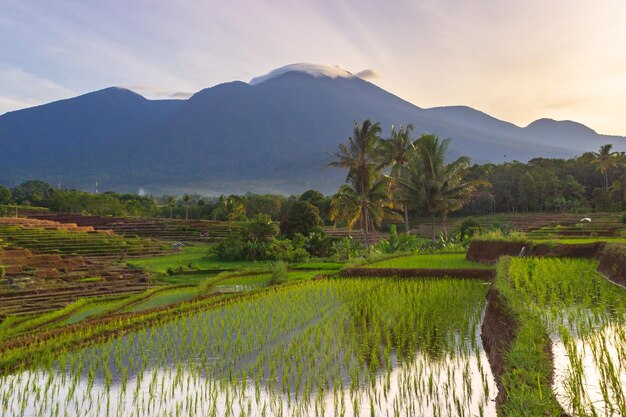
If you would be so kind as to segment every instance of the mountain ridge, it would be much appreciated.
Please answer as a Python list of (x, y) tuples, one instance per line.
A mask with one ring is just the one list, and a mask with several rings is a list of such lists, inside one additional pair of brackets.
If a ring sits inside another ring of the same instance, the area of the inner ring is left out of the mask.
[(68, 186), (90, 189), (97, 180), (102, 190), (135, 191), (139, 188), (158, 194), (175, 190), (211, 194), (226, 192), (270, 192), (293, 193), (316, 187), (327, 193), (333, 192), (346, 175), (339, 170), (324, 169), (341, 141), (345, 142), (352, 131), (354, 121), (367, 118), (380, 122), (388, 135), (391, 125), (414, 123), (416, 135), (432, 133), (451, 138), (451, 156), (468, 155), (476, 162), (526, 161), (534, 157), (570, 157), (588, 151), (595, 151), (610, 138), (617, 150), (626, 150), (626, 137), (601, 135), (579, 123), (540, 119), (523, 128), (467, 106), (419, 107), (357, 76), (327, 77), (300, 71), (288, 71), (254, 84), (233, 81), (200, 90), (185, 100), (150, 100), (128, 89), (112, 87), (0, 116), (0, 182), (13, 185), (27, 179), (40, 178), (56, 181), (60, 176)]

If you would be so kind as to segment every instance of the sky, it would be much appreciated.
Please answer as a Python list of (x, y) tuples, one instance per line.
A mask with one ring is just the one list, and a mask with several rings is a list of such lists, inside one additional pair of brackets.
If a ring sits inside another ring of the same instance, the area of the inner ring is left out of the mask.
[(206, 87), (235, 80), (249, 81), (278, 67), (297, 62), (337, 65), (353, 73), (368, 70), (371, 82), (421, 107), (466, 105), (522, 126), (542, 117), (582, 122), (600, 133), (626, 135), (626, 0), (549, 0), (378, 0), (175, 0), (74, 0), (1, 0), (0, 5), (0, 114), (112, 86), (126, 87), (150, 98), (184, 98)]

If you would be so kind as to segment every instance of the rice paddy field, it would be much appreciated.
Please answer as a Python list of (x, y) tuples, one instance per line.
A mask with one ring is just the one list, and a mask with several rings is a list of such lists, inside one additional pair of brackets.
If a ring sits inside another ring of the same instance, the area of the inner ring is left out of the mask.
[(517, 300), (515, 308), (525, 310), (528, 317), (538, 317), (551, 338), (554, 361), (553, 392), (558, 402), (565, 411), (574, 416), (626, 416), (626, 290), (608, 281), (596, 271), (596, 261), (580, 259), (529, 259), (513, 258), (508, 266), (508, 281), (497, 283), (503, 292), (509, 294), (509, 298)]
[(476, 280), (384, 280), (372, 278), (302, 280), (252, 293), (234, 302), (178, 316), (174, 319), (78, 350), (42, 355), (36, 360), (0, 378), (0, 413), (4, 416), (180, 416), (186, 415), (232, 416), (292, 416), (419, 415), (494, 416), (496, 388), (480, 340), (480, 328), (488, 285)]
[(474, 268), (490, 268), (490, 266), (475, 262), (472, 262), (465, 259), (465, 253), (420, 253), (412, 255), (396, 257), (364, 265), (370, 268), (405, 268), (418, 269), (422, 268), (435, 269), (452, 269), (457, 268), (461, 269)]
[[(139, 291), (84, 297), (54, 310), (25, 315), (8, 315), (0, 321), (0, 417), (227, 416), (541, 416), (626, 416), (626, 290), (598, 274), (596, 260), (516, 257), (499, 260), (496, 277), (467, 279), (470, 273), (494, 266), (468, 261), (465, 253), (416, 253), (384, 259), (369, 257), (355, 261), (355, 275), (378, 275), (365, 277), (344, 277), (339, 272), (347, 265), (325, 259), (279, 267), (269, 262), (223, 262), (210, 258), (207, 244), (196, 243), (174, 253), (160, 246), (160, 256), (125, 259), (127, 264), (151, 279)], [(504, 353), (501, 376), (494, 364), (484, 326), (495, 289), (502, 297), (505, 313), (515, 317), (511, 325), (512, 341)], [(552, 243), (581, 243), (595, 240), (624, 241), (622, 237), (555, 235), (536, 235), (537, 240), (549, 236)], [(419, 269), (444, 270), (435, 278), (416, 278)], [(102, 279), (94, 274), (75, 279), (81, 285), (91, 285)]]
[(166, 273), (169, 268), (183, 271), (196, 270), (212, 272), (249, 268), (256, 268), (270, 265), (270, 262), (260, 261), (254, 262), (222, 261), (214, 259), (208, 256), (210, 245), (198, 244), (192, 246), (185, 246), (181, 250), (164, 256), (135, 259), (126, 262), (130, 265), (150, 272), (161, 273)]

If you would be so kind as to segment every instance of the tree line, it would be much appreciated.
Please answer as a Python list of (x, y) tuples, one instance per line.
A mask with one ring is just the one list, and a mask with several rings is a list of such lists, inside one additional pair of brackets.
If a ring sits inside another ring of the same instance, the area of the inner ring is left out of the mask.
[(612, 150), (612, 144), (603, 145), (598, 152), (589, 152), (572, 159), (557, 159), (535, 158), (526, 163), (516, 161), (499, 164), (470, 164), (469, 157), (463, 156), (448, 163), (447, 151), (451, 139), (443, 139), (428, 133), (412, 139), (413, 126), (392, 128), (390, 138), (381, 138), (381, 124), (366, 120), (359, 124), (355, 122), (353, 133), (345, 144), (340, 144), (336, 159), (329, 165), (347, 170), (346, 182), (332, 198), (330, 220), (345, 222), (349, 228), (357, 224), (364, 232), (367, 246), (370, 231), (381, 225), (383, 220), (396, 221), (403, 219), (406, 233), (410, 228), (410, 217), (427, 214), (431, 221), (431, 236), (434, 241), (436, 217), (441, 219), (443, 239), (447, 238), (447, 220), (450, 213), (483, 214), (499, 212), (625, 210), (626, 154)]
[(447, 155), (450, 140), (431, 135), (415, 136), (412, 125), (392, 129), (389, 137), (383, 138), (380, 124), (367, 120), (355, 124), (352, 135), (339, 148), (331, 165), (346, 170), (346, 181), (333, 196), (326, 196), (313, 189), (300, 195), (254, 194), (208, 197), (195, 194), (156, 197), (108, 192), (97, 194), (76, 190), (58, 189), (43, 181), (31, 180), (12, 188), (0, 185), (0, 214), (10, 214), (12, 205), (43, 207), (51, 210), (76, 214), (218, 220), (232, 222), (255, 218), (264, 214), (277, 223), (284, 220), (296, 202), (298, 210), (309, 213), (316, 212), (323, 224), (361, 228), (368, 239), (372, 231), (392, 223), (404, 224), (405, 231), (409, 230), (411, 222), (418, 218), (428, 217), (433, 225), (437, 219), (441, 220), (445, 237), (448, 216), (452, 214), (471, 215), (505, 212), (619, 211), (624, 209), (624, 188), (626, 180), (626, 157), (623, 152), (615, 152), (609, 143), (595, 152), (588, 152), (571, 159), (535, 158), (526, 163), (515, 161), (497, 164), (471, 164), (466, 156), (449, 162)]

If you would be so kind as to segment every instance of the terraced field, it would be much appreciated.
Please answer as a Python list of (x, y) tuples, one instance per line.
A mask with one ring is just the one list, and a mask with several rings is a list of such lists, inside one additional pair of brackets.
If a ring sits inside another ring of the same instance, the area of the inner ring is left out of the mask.
[(110, 232), (99, 232), (90, 227), (46, 221), (28, 219), (0, 218), (0, 263), (5, 271), (5, 277), (0, 282), (0, 314), (19, 314), (50, 311), (64, 307), (80, 298), (142, 292), (146, 290), (148, 282), (145, 273), (130, 268), (119, 262), (126, 257), (153, 255), (163, 253), (168, 246), (153, 240), (123, 237)]
[[(537, 237), (548, 235), (559, 235), (559, 231), (565, 233), (560, 236), (566, 236), (568, 229), (574, 228), (573, 236), (588, 236), (594, 232), (598, 236), (613, 236), (622, 226), (619, 213), (592, 213), (584, 214), (562, 213), (517, 213), (513, 214), (500, 214), (470, 217), (479, 224), (482, 229), (490, 229), (494, 224), (509, 225), (512, 231), (537, 233)], [(425, 219), (411, 223), (411, 231), (418, 236), (428, 238), (431, 232), (431, 225), (429, 219)], [(449, 218), (448, 230), (458, 230), (461, 224), (467, 217)], [(587, 217), (592, 219), (591, 223), (584, 224), (579, 230), (580, 220)], [(436, 223), (437, 230), (441, 230), (441, 223)]]
[(123, 218), (96, 216), (87, 216), (72, 214), (49, 212), (26, 212), (27, 217), (34, 219), (50, 220), (62, 223), (72, 223), (82, 226), (91, 226), (96, 230), (110, 230), (118, 234), (128, 236), (136, 236), (174, 242), (193, 242), (214, 243), (227, 236), (229, 229), (236, 229), (240, 227), (240, 223), (200, 220), (177, 220), (157, 219)]
[(112, 232), (96, 231), (89, 227), (79, 227), (73, 225), (26, 219), (0, 218), (0, 240), (12, 246), (28, 249), (40, 253), (54, 253), (70, 255), (77, 255), (94, 257), (107, 256), (143, 256), (163, 253), (168, 247), (162, 243), (152, 240), (137, 238), (131, 238), (117, 235)]
[(554, 226), (546, 226), (533, 230), (528, 233), (528, 237), (534, 240), (551, 239), (596, 238), (604, 238), (619, 237), (625, 226), (621, 223), (619, 213), (597, 214), (589, 215), (592, 221), (588, 222), (577, 221), (564, 223)]

